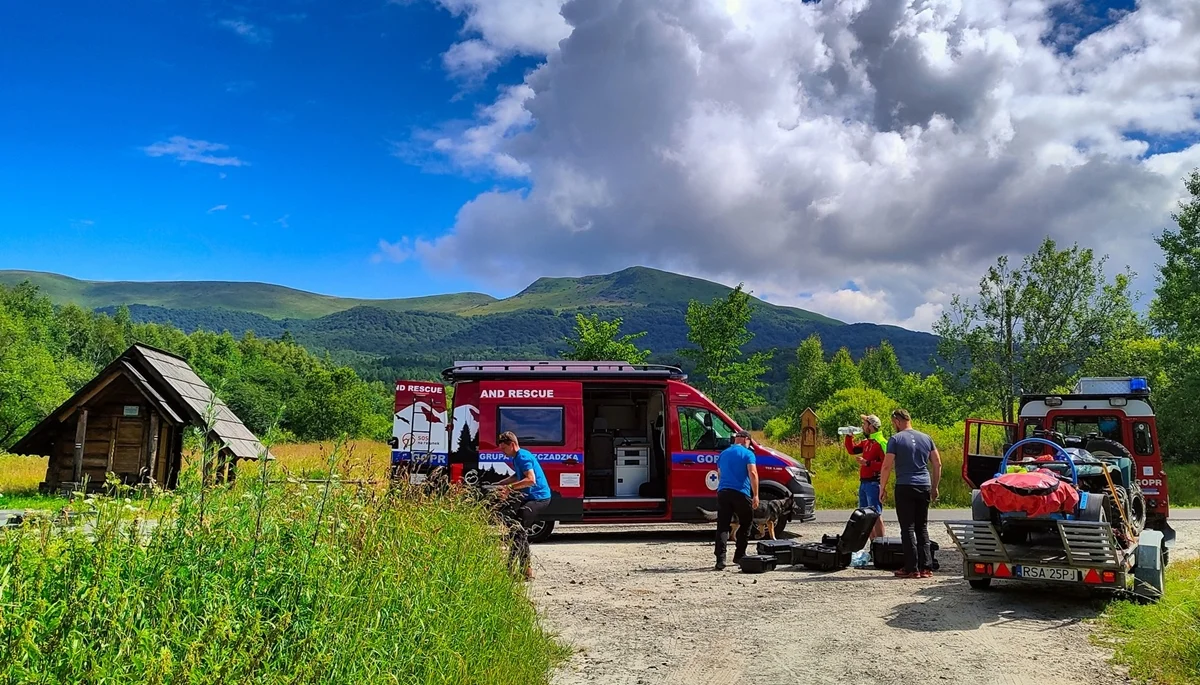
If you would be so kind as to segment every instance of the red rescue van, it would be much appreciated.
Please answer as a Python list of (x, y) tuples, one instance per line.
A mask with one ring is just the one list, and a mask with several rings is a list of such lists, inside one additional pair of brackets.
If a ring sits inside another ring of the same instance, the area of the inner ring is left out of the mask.
[[(603, 362), (498, 361), (457, 363), (442, 373), (445, 381), (453, 386), (453, 408), (448, 414), (426, 383), (398, 382), (393, 464), (419, 481), (430, 469), (444, 465), (470, 483), (498, 482), (512, 473), (511, 465), (494, 443), (500, 432), (513, 431), (523, 447), (538, 457), (553, 493), (551, 503), (530, 537), (536, 542), (548, 538), (557, 523), (606, 523), (703, 522), (701, 508), (715, 512), (717, 482), (716, 459), (740, 426), (703, 394), (686, 383), (686, 375), (677, 367)], [(809, 473), (797, 460), (754, 442), (762, 499), (791, 499), (789, 520), (806, 521), (815, 519), (815, 493)]]

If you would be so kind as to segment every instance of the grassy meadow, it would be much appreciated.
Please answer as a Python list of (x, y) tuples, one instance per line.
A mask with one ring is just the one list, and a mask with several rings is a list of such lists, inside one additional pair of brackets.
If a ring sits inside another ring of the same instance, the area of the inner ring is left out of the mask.
[[(857, 503), (857, 462), (843, 450), (841, 443), (830, 442), (819, 446), (812, 465), (819, 509), (852, 509)], [(37, 494), (37, 486), (45, 477), (46, 459), (0, 454), (0, 509), (42, 509), (60, 507), (66, 500)], [(943, 460), (943, 480), (938, 507), (970, 507), (970, 492), (961, 478), (963, 429), (962, 425), (951, 428), (921, 427), (932, 435), (939, 446)], [(342, 480), (378, 483), (386, 477), (390, 463), (390, 450), (386, 443), (367, 440), (356, 440), (345, 443), (340, 449), (336, 462), (336, 469)], [(271, 467), (278, 478), (321, 479), (328, 473), (334, 443), (278, 444), (271, 449), (277, 460)], [(1200, 507), (1200, 464), (1174, 464), (1167, 467), (1173, 506)], [(799, 442), (773, 442), (756, 432), (756, 440), (800, 459)], [(1003, 438), (985, 432), (983, 451), (999, 451)], [(258, 472), (257, 464), (242, 464), (238, 478), (253, 478)]]
[[(0, 682), (211, 683), (327, 682), (331, 683), (496, 684), (543, 683), (565, 652), (541, 627), (534, 607), (506, 565), (506, 552), (483, 505), (458, 489), (436, 497), (401, 484), (393, 489), (355, 486), (349, 482), (356, 468), (365, 474), (386, 463), (386, 444), (352, 445), (342, 449), (330, 445), (278, 447), (279, 462), (266, 473), (245, 467), (234, 485), (200, 490), (194, 470), (186, 470), (179, 490), (169, 493), (129, 489), (113, 498), (90, 496), (69, 505), (89, 520), (88, 528), (58, 526), (51, 517), (38, 517), (0, 537)], [(16, 457), (1, 457), (6, 489), (35, 487), (44, 474), (22, 463), (23, 481), (13, 476)], [(346, 473), (314, 482), (291, 477), (318, 473)], [(157, 525), (142, 525), (147, 514)]]
[(1110, 604), (1102, 618), (1105, 635), (1111, 641), (1116, 661), (1129, 667), (1131, 675), (1138, 680), (1166, 685), (1182, 685), (1200, 683), (1200, 558), (1183, 561), (1174, 561), (1167, 567), (1164, 597), (1154, 605), (1123, 601)]

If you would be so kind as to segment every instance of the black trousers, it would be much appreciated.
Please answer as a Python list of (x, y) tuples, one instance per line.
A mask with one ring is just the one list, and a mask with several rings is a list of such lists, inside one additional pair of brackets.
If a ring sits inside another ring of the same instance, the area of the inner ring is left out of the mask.
[(723, 489), (718, 492), (717, 536), (715, 546), (716, 558), (720, 561), (724, 561), (733, 518), (736, 514), (739, 523), (733, 560), (737, 562), (745, 553), (753, 523), (753, 512), (750, 498), (740, 491), (729, 489)]
[(895, 507), (901, 531), (904, 560), (904, 570), (910, 573), (921, 570), (932, 570), (932, 560), (928, 530), (928, 512), (931, 500), (931, 488), (927, 486), (896, 485), (894, 491)]
[(510, 553), (509, 562), (510, 566), (522, 571), (529, 566), (530, 556), (528, 537), (528, 531), (538, 519), (550, 503), (549, 499), (544, 500), (511, 501), (501, 510), (501, 516), (509, 526), (510, 546)]

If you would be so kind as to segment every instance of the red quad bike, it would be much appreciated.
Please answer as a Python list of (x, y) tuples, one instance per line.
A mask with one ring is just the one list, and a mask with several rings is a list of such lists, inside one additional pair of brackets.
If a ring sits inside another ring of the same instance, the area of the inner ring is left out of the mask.
[(1007, 449), (994, 476), (973, 491), (972, 520), (946, 522), (947, 529), (964, 558), (964, 575), (974, 589), (988, 589), (993, 579), (1048, 581), (1083, 585), (1095, 589), (1126, 591), (1151, 602), (1162, 596), (1165, 561), (1164, 532), (1146, 529), (1146, 500), (1136, 481), (1133, 458), (1083, 450), (1083, 440), (1051, 431), (1035, 430), (1035, 436), (1020, 440)]

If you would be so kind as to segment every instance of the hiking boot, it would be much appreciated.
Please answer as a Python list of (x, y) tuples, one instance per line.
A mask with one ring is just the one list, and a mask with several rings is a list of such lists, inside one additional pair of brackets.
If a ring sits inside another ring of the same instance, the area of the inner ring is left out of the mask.
[(921, 577), (920, 572), (916, 571), (906, 571), (902, 569), (894, 571), (894, 577), (902, 579), (915, 579)]

